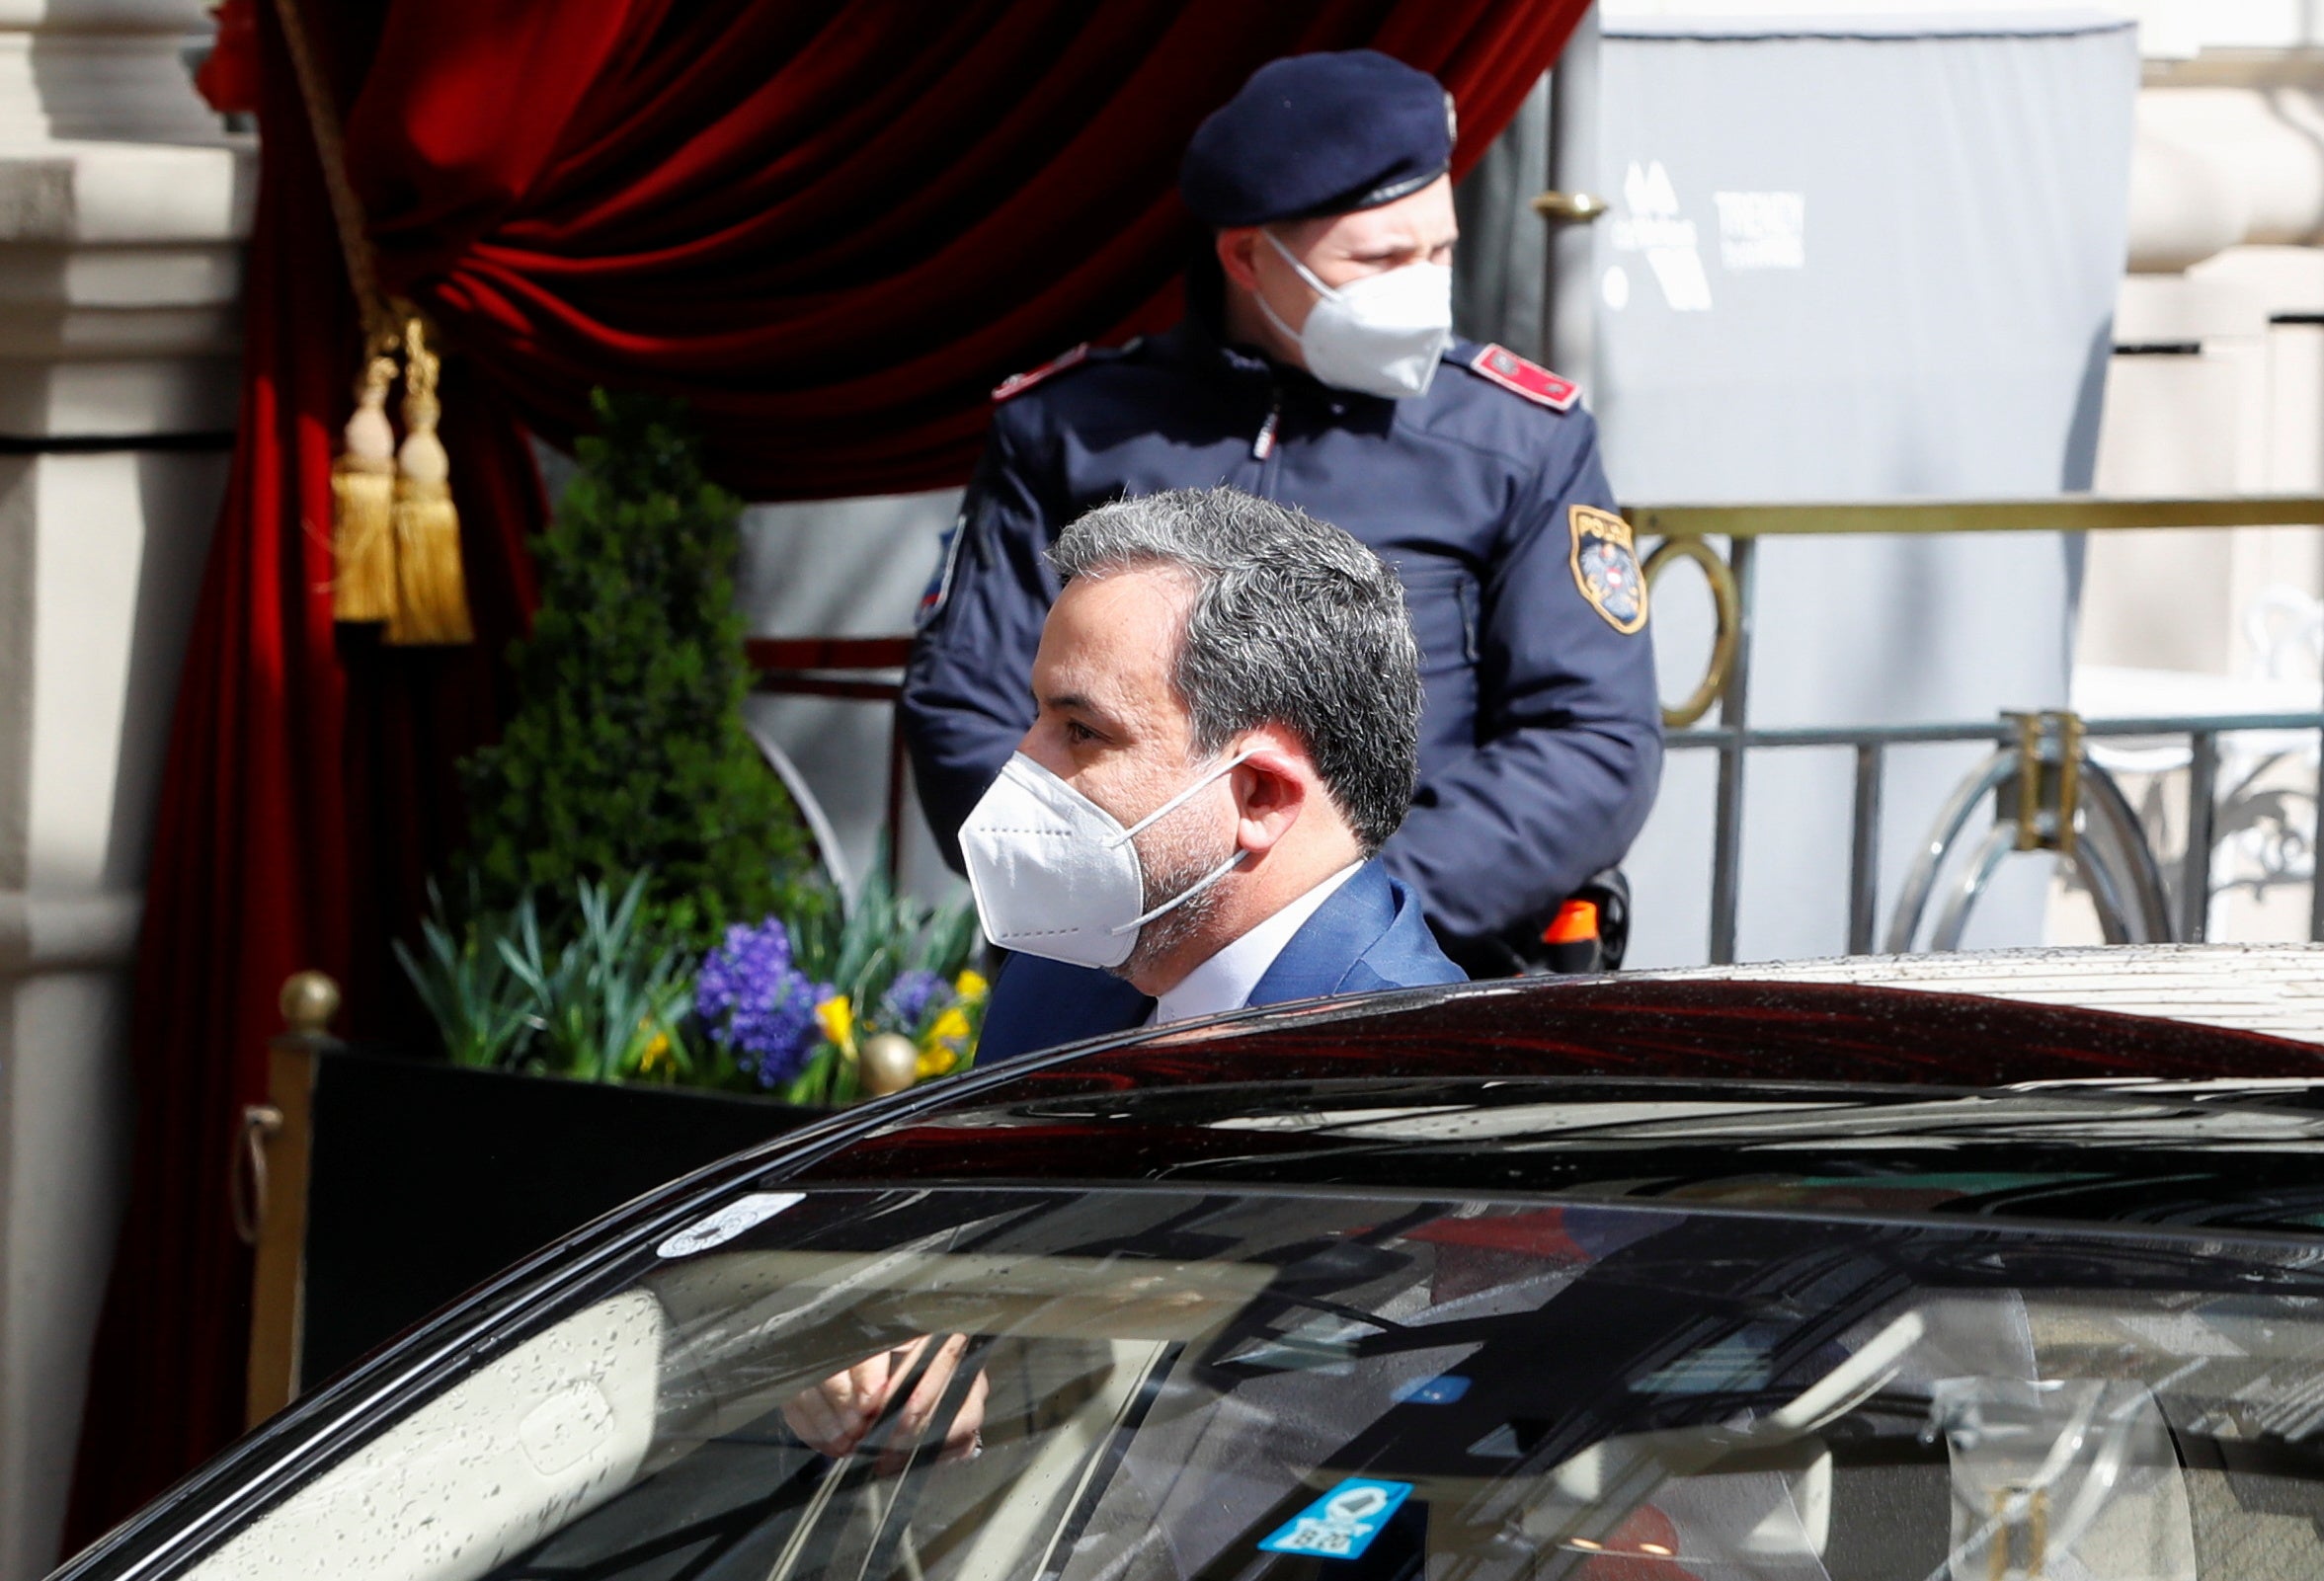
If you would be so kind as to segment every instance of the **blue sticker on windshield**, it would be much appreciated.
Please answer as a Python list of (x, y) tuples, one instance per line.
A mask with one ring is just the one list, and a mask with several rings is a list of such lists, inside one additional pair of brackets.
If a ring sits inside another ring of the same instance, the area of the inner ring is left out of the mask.
[(1412, 1484), (1351, 1477), (1339, 1484), (1259, 1544), (1264, 1551), (1328, 1558), (1352, 1559), (1360, 1556), (1412, 1490)]
[(1471, 1381), (1463, 1375), (1447, 1375), (1411, 1381), (1400, 1386), (1391, 1397), (1397, 1402), (1429, 1405), (1451, 1404), (1463, 1398), (1471, 1386)]

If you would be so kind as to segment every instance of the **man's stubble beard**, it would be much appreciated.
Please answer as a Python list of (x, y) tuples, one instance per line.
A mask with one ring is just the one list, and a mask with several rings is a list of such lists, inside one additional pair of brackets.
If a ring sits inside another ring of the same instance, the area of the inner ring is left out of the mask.
[[(1191, 806), (1177, 810), (1136, 838), (1144, 882), (1141, 911), (1151, 910), (1192, 888), (1235, 854), (1232, 844), (1223, 847), (1205, 830)], [(1224, 900), (1223, 878), (1179, 906), (1143, 925), (1129, 957), (1109, 971), (1124, 980), (1134, 979), (1201, 933), (1216, 915)]]

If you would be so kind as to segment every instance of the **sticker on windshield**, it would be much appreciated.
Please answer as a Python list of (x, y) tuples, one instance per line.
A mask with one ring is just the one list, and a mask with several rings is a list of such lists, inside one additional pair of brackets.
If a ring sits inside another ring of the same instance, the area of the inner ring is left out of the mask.
[(662, 1241), (656, 1249), (658, 1257), (669, 1258), (687, 1256), (726, 1243), (803, 1200), (803, 1193), (755, 1193), (742, 1198)]
[(1465, 1397), (1472, 1382), (1464, 1376), (1447, 1374), (1435, 1377), (1410, 1381), (1399, 1386), (1391, 1396), (1396, 1402), (1429, 1405), (1453, 1404)]
[(1330, 1558), (1352, 1559), (1362, 1555), (1412, 1489), (1412, 1484), (1350, 1477), (1258, 1544), (1263, 1551)]

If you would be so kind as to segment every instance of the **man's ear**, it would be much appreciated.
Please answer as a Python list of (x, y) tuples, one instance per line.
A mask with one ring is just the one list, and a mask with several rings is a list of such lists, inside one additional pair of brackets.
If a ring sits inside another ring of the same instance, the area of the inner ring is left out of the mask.
[(1301, 757), (1278, 746), (1261, 745), (1231, 772), (1230, 780), (1238, 815), (1237, 840), (1240, 847), (1258, 855), (1268, 851), (1294, 827), (1305, 812), (1312, 789), (1312, 772)]
[(1244, 291), (1256, 293), (1257, 287), (1253, 258), (1261, 236), (1257, 226), (1224, 227), (1215, 234), (1216, 254), (1222, 271), (1228, 280)]

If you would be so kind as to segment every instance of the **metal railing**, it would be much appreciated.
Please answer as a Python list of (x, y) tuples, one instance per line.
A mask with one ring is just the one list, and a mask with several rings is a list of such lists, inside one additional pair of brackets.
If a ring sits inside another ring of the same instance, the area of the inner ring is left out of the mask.
[[(864, 637), (752, 638), (746, 644), (746, 658), (754, 672), (753, 690), (765, 694), (794, 697), (821, 697), (885, 704), (889, 712), (885, 764), (884, 854), (888, 884), (899, 883), (906, 797), (906, 750), (895, 706), (902, 692), (901, 672), (910, 654), (911, 636)], [(753, 734), (761, 752), (784, 783), (813, 837), (818, 857), (843, 894), (853, 892), (835, 825), (791, 757), (772, 737), (755, 729)]]
[[(2222, 737), (2255, 732), (2313, 732), (2324, 755), (2324, 695), (2316, 711), (2092, 719), (2054, 713), (1943, 724), (1765, 729), (1748, 722), (1756, 547), (1767, 536), (1855, 534), (1881, 536), (2022, 531), (2164, 530), (2244, 526), (2324, 526), (2324, 495), (2174, 499), (2054, 498), (2039, 500), (1793, 505), (1643, 506), (1625, 512), (1639, 537), (1659, 540), (1644, 561), (1650, 583), (1684, 560), (1707, 579), (1716, 620), (1707, 671), (1687, 699), (1663, 712), (1670, 749), (1717, 753), (1709, 960), (1725, 965), (1735, 958), (1747, 759), (1760, 751), (1850, 750), (1854, 757), (1847, 914), (1848, 952), (1913, 951), (1930, 905), (1941, 907), (1928, 946), (1951, 949), (2000, 862), (2013, 850), (2052, 850), (2088, 883), (2107, 938), (2122, 942), (2203, 941), (2207, 930)], [(1878, 914), (1884, 777), (1892, 748), (1985, 744), (1993, 750), (1957, 787), (1918, 852), (1884, 935)], [(839, 697), (893, 706), (910, 638), (753, 640), (749, 653), (761, 693)], [(2149, 832), (2112, 773), (2089, 756), (2090, 743), (2164, 736), (2188, 741), (2189, 833), (2173, 886)], [(904, 753), (891, 717), (884, 787), (892, 879), (904, 807)], [(1988, 795), (1997, 814), (1949, 895), (1938, 884)], [(837, 844), (810, 791), (771, 742), (761, 743), (813, 822), (820, 844)], [(2324, 882), (2311, 881), (2310, 937), (2324, 941)], [(2307, 849), (2324, 852), (2324, 796)]]
[[(1713, 650), (1704, 677), (1687, 700), (1664, 713), (1669, 748), (1718, 753), (1709, 951), (1713, 965), (1735, 959), (1746, 761), (1754, 751), (1848, 748), (1856, 753), (1847, 918), (1850, 954), (1871, 953), (1876, 933), (1883, 773), (1887, 750), (1904, 745), (1992, 743), (1995, 751), (1956, 789), (1916, 860), (1884, 943), (1892, 951), (1910, 951), (1939, 876), (1985, 795), (1999, 797), (1994, 823), (1941, 915), (1934, 941), (1940, 949), (1957, 943), (1970, 909), (2009, 850), (2054, 850), (2087, 880), (2110, 941), (2199, 941), (2207, 929), (2220, 737), (2244, 731), (2312, 731), (2324, 752), (2324, 695), (2313, 712), (2084, 720), (2070, 714), (2008, 715), (1989, 723), (1760, 730), (1748, 720), (1756, 548), (1761, 537), (1806, 534), (1911, 535), (1977, 532), (2168, 530), (2248, 526), (2324, 526), (2324, 495), (2168, 499), (2056, 498), (2040, 500), (1796, 505), (1648, 506), (1625, 512), (1638, 536), (1660, 538), (1644, 563), (1649, 584), (1682, 559), (1698, 567), (1710, 583), (1716, 614)], [(2088, 754), (2091, 739), (2183, 736), (2189, 741), (2190, 817), (2176, 909), (2171, 905), (2153, 840), (2111, 773)], [(2324, 941), (2324, 876), (2311, 880), (2310, 937)], [(2308, 849), (2324, 851), (2324, 795)], [(1714, 724), (1692, 728), (1716, 706)]]

